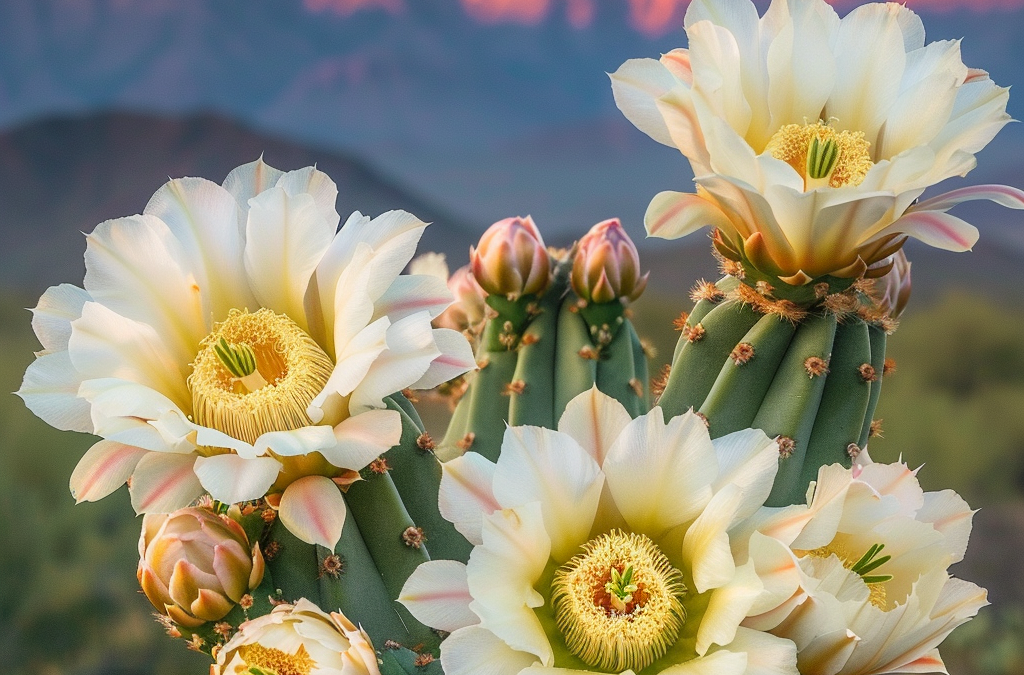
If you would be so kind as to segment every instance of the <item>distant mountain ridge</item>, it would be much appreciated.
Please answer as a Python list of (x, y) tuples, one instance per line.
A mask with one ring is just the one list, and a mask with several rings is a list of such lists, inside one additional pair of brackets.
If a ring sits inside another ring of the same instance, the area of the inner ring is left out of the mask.
[(285, 171), (315, 164), (339, 185), (338, 210), (343, 219), (356, 209), (372, 217), (390, 209), (404, 209), (433, 224), (425, 233), (420, 249), (445, 252), (455, 261), (465, 258), (474, 235), (444, 209), (400, 187), (365, 163), (335, 152), (327, 152), (259, 133), (233, 121), (212, 114), (175, 118), (126, 113), (107, 113), (78, 118), (58, 117), (31, 123), (0, 135), (0, 239), (0, 288), (34, 293), (60, 282), (81, 283), (84, 272), (85, 233), (104, 220), (140, 213), (153, 193), (170, 177), (199, 176), (220, 183), (232, 168), (263, 156), (268, 163)]

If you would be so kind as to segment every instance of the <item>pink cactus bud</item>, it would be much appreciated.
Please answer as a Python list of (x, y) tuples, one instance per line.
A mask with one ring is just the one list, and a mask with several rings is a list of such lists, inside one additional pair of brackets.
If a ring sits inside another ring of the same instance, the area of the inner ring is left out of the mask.
[(143, 591), (156, 608), (180, 625), (191, 628), (224, 618), (246, 593), (260, 584), (264, 571), (264, 560), (258, 546), (251, 546), (243, 529), (236, 521), (203, 508), (185, 508), (170, 514), (146, 514), (139, 545), (140, 556), (138, 578)]
[(893, 263), (891, 270), (875, 282), (877, 302), (879, 308), (886, 312), (892, 319), (898, 319), (905, 309), (911, 295), (911, 264), (902, 249), (893, 254), (888, 260), (881, 261), (884, 264)]
[(587, 302), (600, 304), (620, 300), (624, 303), (635, 300), (641, 295), (646, 287), (649, 273), (641, 276), (639, 256), (635, 246), (617, 218), (597, 223), (580, 241), (571, 276), (571, 280), (574, 291)]
[(434, 320), (434, 326), (462, 331), (476, 332), (485, 320), (486, 306), (485, 299), (487, 294), (480, 286), (470, 269), (469, 264), (455, 271), (447, 281), (448, 287), (456, 300), (443, 313)]
[(472, 272), (480, 286), (488, 293), (515, 299), (523, 295), (539, 294), (547, 288), (550, 282), (551, 263), (541, 235), (532, 219), (528, 216), (505, 219), (493, 224), (482, 236), (477, 247), (470, 252)]

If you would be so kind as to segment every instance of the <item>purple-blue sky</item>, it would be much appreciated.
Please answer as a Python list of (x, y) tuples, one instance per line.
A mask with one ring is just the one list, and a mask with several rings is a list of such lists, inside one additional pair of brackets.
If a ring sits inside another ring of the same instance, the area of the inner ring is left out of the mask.
[[(480, 228), (506, 215), (532, 213), (548, 231), (577, 232), (606, 217), (618, 215), (637, 236), (646, 203), (661, 189), (686, 189), (691, 176), (681, 156), (638, 133), (615, 109), (606, 75), (629, 57), (652, 56), (684, 44), (681, 0), (3, 0), (0, 4), (0, 130), (50, 114), (81, 114), (108, 109), (153, 111), (171, 115), (210, 110), (276, 135), (358, 155)], [(962, 38), (965, 63), (989, 70), (997, 83), (1010, 86), (1024, 81), (1024, 0), (910, 0), (921, 12), (931, 39)], [(1024, 155), (1024, 132), (1011, 124), (983, 154), (970, 182), (1022, 183), (1019, 158)], [(1024, 251), (1024, 229), (1010, 224), (995, 233)], [(1024, 105), (1012, 94), (1010, 113), (1021, 118)], [(841, 14), (856, 3), (841, 2)]]

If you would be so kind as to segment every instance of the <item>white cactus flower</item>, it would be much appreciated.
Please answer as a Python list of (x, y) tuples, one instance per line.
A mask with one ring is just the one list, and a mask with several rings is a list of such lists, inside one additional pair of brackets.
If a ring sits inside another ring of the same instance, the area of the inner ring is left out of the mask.
[(885, 673), (946, 672), (936, 647), (953, 629), (969, 620), (987, 603), (985, 589), (948, 575), (948, 567), (964, 558), (974, 511), (953, 491), (923, 492), (914, 472), (903, 463), (873, 464), (864, 452), (852, 470), (836, 465), (822, 467), (809, 493), (808, 504), (759, 511), (742, 529), (757, 529), (749, 539), (749, 558), (766, 586), (743, 625), (793, 640), (799, 649), (798, 658), (801, 673), (820, 675), (879, 675)]
[(281, 521), (302, 540), (333, 547), (340, 535), (346, 507), (334, 479), (342, 482), (400, 440), (400, 414), (384, 409), (383, 398), (406, 387), (431, 388), (475, 366), (467, 341), (456, 331), (432, 329), (430, 323), (453, 300), (443, 281), (433, 277), (399, 275), (412, 256), (426, 224), (406, 212), (391, 211), (372, 220), (357, 212), (338, 230), (337, 188), (326, 175), (311, 167), (283, 174), (260, 160), (234, 169), (221, 186), (198, 177), (171, 180), (154, 195), (142, 214), (103, 222), (87, 237), (85, 288), (65, 284), (48, 289), (34, 310), (33, 327), (44, 349), (27, 371), (19, 394), (34, 413), (57, 428), (95, 434), (103, 438), (86, 453), (71, 478), (71, 489), (78, 502), (102, 498), (130, 479), (132, 504), (139, 513), (168, 513), (187, 505), (205, 492), (227, 504), (279, 495)]
[(660, 407), (634, 421), (619, 402), (593, 389), (570, 401), (556, 431), (534, 427), (509, 427), (496, 465), (472, 451), (445, 464), (440, 493), (441, 511), (475, 546), (467, 565), (444, 560), (424, 563), (410, 577), (399, 600), (423, 623), (452, 633), (441, 646), (441, 661), (447, 675), (497, 675), (580, 674), (589, 672), (675, 675), (709, 673), (724, 675), (765, 672), (795, 674), (795, 646), (789, 641), (739, 626), (764, 588), (751, 565), (734, 565), (730, 527), (757, 511), (769, 494), (779, 458), (775, 443), (758, 430), (744, 430), (712, 442), (703, 421), (692, 412), (665, 422)]
[(988, 199), (1011, 208), (1024, 208), (1024, 192), (1003, 185), (965, 188), (915, 204), (925, 189), (947, 178), (964, 175), (976, 165), (975, 156), (1010, 119), (1005, 111), (1009, 90), (995, 85), (986, 72), (968, 68), (961, 60), (959, 41), (926, 42), (922, 22), (914, 12), (897, 2), (863, 4), (841, 19), (824, 0), (774, 0), (762, 18), (750, 0), (693, 0), (684, 20), (689, 46), (654, 59), (630, 59), (611, 76), (616, 103), (632, 123), (655, 140), (680, 150), (692, 164), (697, 193), (662, 192), (653, 199), (645, 217), (649, 235), (674, 240), (707, 225), (716, 228), (715, 243), (720, 253), (743, 264), (749, 275), (799, 287), (828, 277), (852, 280), (865, 274), (869, 265), (890, 256), (909, 236), (952, 252), (969, 250), (978, 238), (977, 228), (946, 212), (964, 200)]

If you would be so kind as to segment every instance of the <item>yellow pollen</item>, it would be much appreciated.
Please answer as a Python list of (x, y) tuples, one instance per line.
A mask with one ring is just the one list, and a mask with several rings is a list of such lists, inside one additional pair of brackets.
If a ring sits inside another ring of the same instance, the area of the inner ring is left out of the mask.
[(257, 643), (243, 646), (239, 650), (239, 654), (249, 668), (248, 673), (256, 673), (260, 675), (309, 675), (317, 664), (309, 655), (304, 645), (300, 645), (298, 649), (293, 655), (278, 649), (265, 647)]
[[(834, 543), (812, 550), (794, 550), (795, 554), (801, 557), (805, 556), (826, 559), (834, 555), (840, 560), (844, 568), (853, 571), (855, 566), (862, 557), (850, 554), (846, 547)], [(887, 594), (883, 580), (872, 582), (862, 576), (869, 591), (869, 602), (883, 611), (887, 609)]]
[[(327, 382), (334, 364), (319, 346), (289, 318), (266, 309), (255, 312), (232, 310), (226, 320), (216, 325), (213, 332), (202, 341), (188, 383), (192, 396), (194, 422), (221, 431), (234, 438), (252, 443), (264, 432), (299, 429), (312, 423), (306, 413), (306, 408)], [(251, 354), (255, 361), (256, 372), (243, 378), (235, 376), (223, 361), (223, 346), (226, 342), (234, 350)], [(260, 386), (251, 386), (253, 376), (262, 380)]]
[(568, 649), (590, 666), (616, 672), (630, 669), (639, 672), (665, 654), (676, 641), (685, 621), (682, 599), (686, 591), (681, 574), (649, 538), (641, 534), (614, 531), (593, 539), (583, 546), (584, 552), (577, 555), (556, 571), (552, 583), (552, 598), (557, 624), (565, 639)]
[(866, 140), (863, 132), (838, 131), (821, 120), (813, 124), (792, 124), (782, 126), (770, 139), (765, 150), (774, 157), (790, 164), (804, 179), (806, 190), (827, 186), (836, 188), (848, 185), (859, 186), (873, 165), (869, 151), (870, 143)]

